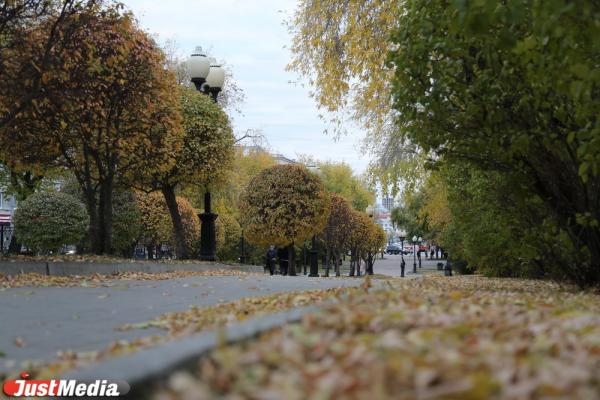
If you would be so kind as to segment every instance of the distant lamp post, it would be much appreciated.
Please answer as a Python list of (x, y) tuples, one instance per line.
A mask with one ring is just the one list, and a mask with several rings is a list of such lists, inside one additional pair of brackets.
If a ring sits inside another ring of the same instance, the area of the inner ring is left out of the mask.
[(312, 241), (310, 255), (310, 260), (311, 260), (309, 277), (317, 277), (319, 276), (318, 269), (318, 257), (317, 240), (316, 236), (313, 236)]
[[(208, 58), (203, 52), (201, 47), (196, 47), (195, 51), (190, 57), (188, 61), (188, 67), (192, 83), (198, 91), (211, 97), (215, 103), (224, 83), (225, 75), (224, 71), (214, 58)], [(216, 233), (215, 222), (218, 216), (216, 213), (212, 213), (211, 204), (211, 193), (207, 188), (204, 198), (204, 213), (199, 215), (201, 222), (201, 235), (200, 256), (201, 260), (210, 261), (216, 261)]]
[(421, 262), (421, 250), (422, 240), (423, 240), (420, 236), (418, 239), (418, 258), (419, 268), (421, 268), (422, 267)]
[(405, 261), (403, 255), (404, 257), (404, 249), (403, 245), (404, 241), (406, 238), (406, 233), (404, 230), (400, 230), (397, 236), (401, 243), (401, 277), (405, 277)]
[(240, 264), (245, 264), (246, 262), (245, 240), (243, 229), (241, 232), (241, 249)]
[(416, 253), (416, 246), (418, 238), (417, 236), (413, 236), (412, 240), (413, 246), (413, 273), (417, 274)]

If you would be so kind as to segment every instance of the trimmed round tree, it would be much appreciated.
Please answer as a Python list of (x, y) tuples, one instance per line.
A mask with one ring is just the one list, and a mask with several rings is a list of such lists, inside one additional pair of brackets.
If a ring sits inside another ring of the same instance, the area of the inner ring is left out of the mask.
[(350, 235), (353, 210), (351, 205), (345, 198), (338, 194), (334, 193), (330, 193), (331, 202), (330, 213), (324, 229), (320, 235), (325, 244), (327, 254), (326, 275), (329, 276), (330, 261), (333, 257), (336, 276), (340, 276), (340, 270), (341, 256), (343, 252), (347, 247), (349, 235)]
[(14, 215), (15, 234), (24, 245), (37, 252), (58, 251), (64, 245), (76, 244), (85, 236), (89, 222), (89, 218), (83, 203), (73, 196), (64, 193), (54, 192), (39, 192), (30, 196), (20, 204)]
[[(141, 192), (136, 192), (136, 200), (141, 214), (142, 222), (142, 239), (150, 250), (163, 243), (167, 243), (176, 248), (179, 243), (171, 222), (166, 201), (160, 193), (154, 192), (148, 194)], [(200, 233), (200, 222), (196, 211), (186, 198), (177, 196), (176, 200), (178, 208), (178, 212), (181, 216), (184, 243), (191, 251), (195, 251), (195, 245)]]
[(180, 87), (179, 92), (181, 113), (183, 117), (182, 125), (183, 143), (179, 149), (166, 155), (173, 162), (160, 171), (147, 174), (136, 171), (135, 180), (142, 186), (162, 191), (172, 222), (178, 258), (187, 259), (194, 251), (195, 244), (186, 240), (185, 223), (179, 209), (181, 208), (176, 199), (176, 191), (183, 186), (200, 186), (204, 190), (213, 189), (225, 181), (233, 159), (235, 138), (227, 115), (218, 104), (214, 103), (210, 97), (190, 88)]
[(374, 225), (368, 215), (362, 212), (353, 210), (350, 216), (349, 226), (350, 225), (349, 233), (346, 239), (347, 248), (351, 251), (351, 265), (350, 276), (354, 276), (355, 272), (360, 276), (360, 260), (362, 260), (367, 251), (367, 244), (369, 241), (369, 234), (371, 229), (371, 225)]
[(288, 248), (289, 270), (289, 275), (296, 275), (294, 259), (294, 244), (303, 242), (322, 231), (327, 221), (330, 210), (330, 199), (319, 177), (301, 165), (286, 165), (277, 165), (266, 169), (250, 181), (240, 200), (240, 213), (245, 234), (250, 242), (262, 246), (274, 245)]
[(367, 268), (367, 273), (371, 275), (374, 273), (373, 268), (377, 252), (380, 252), (385, 245), (386, 241), (386, 236), (385, 232), (381, 226), (371, 222), (368, 228), (368, 234), (367, 239), (365, 243), (364, 248), (366, 256)]

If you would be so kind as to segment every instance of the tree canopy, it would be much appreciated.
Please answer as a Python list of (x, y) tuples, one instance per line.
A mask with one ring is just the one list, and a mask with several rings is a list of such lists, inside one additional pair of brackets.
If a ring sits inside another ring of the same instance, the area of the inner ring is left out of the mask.
[[(116, 180), (125, 178), (127, 172), (136, 170), (157, 171), (166, 167), (164, 154), (172, 152), (180, 145), (179, 120), (174, 77), (163, 67), (164, 57), (153, 40), (136, 26), (130, 15), (122, 13), (118, 5), (93, 9), (80, 17), (86, 19), (86, 25), (78, 29), (64, 45), (50, 48), (48, 56), (62, 61), (61, 73), (46, 75), (44, 81), (49, 90), (60, 90), (61, 95), (52, 101), (42, 101), (35, 107), (22, 111), (9, 126), (4, 126), (0, 134), (3, 159), (33, 170), (56, 165), (69, 169), (75, 176), (85, 196), (90, 222), (90, 235), (95, 253), (112, 252), (112, 192)], [(38, 29), (44, 32), (56, 17), (50, 17)]]
[[(330, 199), (319, 177), (311, 172), (304, 166), (287, 164), (289, 165), (276, 165), (264, 170), (254, 178), (250, 182), (240, 201), (240, 212), (245, 234), (251, 242), (264, 245), (290, 246), (290, 256), (294, 244), (303, 242), (322, 231), (327, 221), (330, 208)], [(290, 268), (290, 275), (296, 273), (292, 262)]]

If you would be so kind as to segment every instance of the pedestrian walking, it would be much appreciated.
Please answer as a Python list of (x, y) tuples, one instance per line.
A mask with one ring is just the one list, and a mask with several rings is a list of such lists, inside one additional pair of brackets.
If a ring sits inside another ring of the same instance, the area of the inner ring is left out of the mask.
[(275, 246), (271, 245), (268, 250), (266, 256), (266, 262), (267, 268), (271, 276), (272, 275), (276, 272), (275, 271), (277, 258), (277, 251), (275, 248)]

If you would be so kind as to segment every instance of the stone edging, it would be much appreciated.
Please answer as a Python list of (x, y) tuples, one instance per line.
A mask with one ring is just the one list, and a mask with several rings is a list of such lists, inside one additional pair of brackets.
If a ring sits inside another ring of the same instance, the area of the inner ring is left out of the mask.
[(92, 262), (68, 262), (18, 261), (12, 262), (0, 261), (0, 274), (9, 276), (27, 273), (36, 273), (44, 275), (60, 276), (102, 274), (103, 275), (110, 275), (115, 273), (134, 272), (156, 273), (178, 271), (208, 271), (218, 269), (229, 269), (247, 272), (263, 272), (263, 267), (259, 266), (235, 264), (231, 265), (215, 263), (191, 263), (187, 264), (181, 263), (137, 262), (110, 263)]
[(75, 371), (66, 375), (65, 379), (87, 380), (106, 379), (114, 381), (118, 380), (128, 382), (131, 387), (131, 392), (125, 396), (131, 398), (144, 398), (147, 391), (152, 385), (167, 377), (171, 373), (176, 370), (195, 367), (198, 359), (207, 354), (221, 344), (237, 342), (253, 338), (263, 333), (281, 326), (287, 323), (299, 321), (305, 314), (318, 311), (319, 306), (307, 306), (248, 320), (221, 330), (204, 332), (178, 340), (165, 343), (156, 347), (145, 349), (117, 358), (111, 358), (83, 369)]

